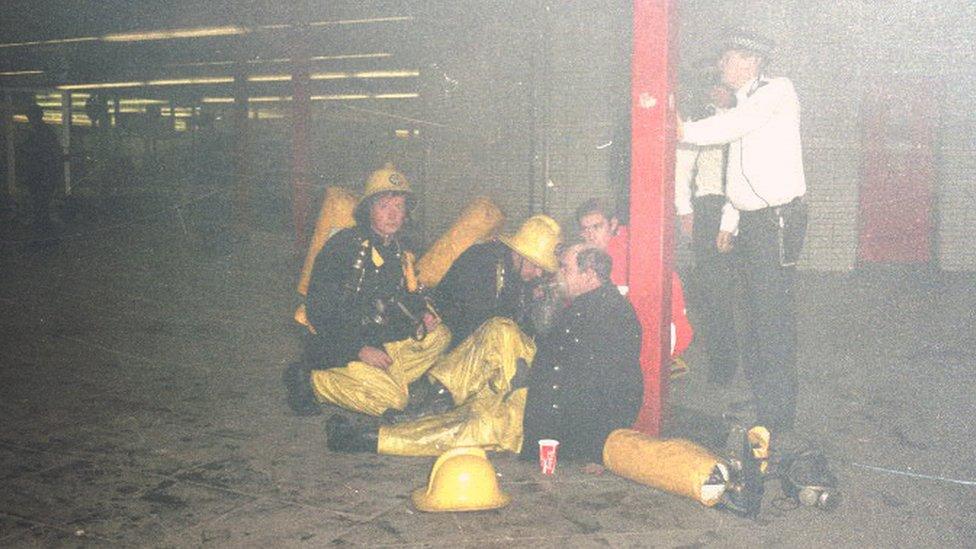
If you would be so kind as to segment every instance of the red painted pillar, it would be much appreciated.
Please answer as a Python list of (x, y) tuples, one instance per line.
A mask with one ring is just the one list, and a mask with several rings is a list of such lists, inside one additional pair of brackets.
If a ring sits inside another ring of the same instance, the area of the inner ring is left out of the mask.
[(660, 435), (667, 381), (665, 365), (670, 353), (670, 300), (673, 242), (673, 205), (674, 103), (671, 97), (672, 81), (671, 77), (672, 7), (670, 0), (634, 0), (632, 65), (630, 230), (629, 251), (629, 296), (643, 327), (641, 362), (645, 386), (644, 403), (634, 428), (651, 435)]
[(304, 257), (307, 245), (305, 237), (305, 229), (309, 204), (309, 196), (310, 166), (308, 154), (308, 142), (309, 136), (308, 121), (310, 112), (309, 81), (307, 63), (297, 60), (292, 78), (292, 120), (291, 165), (292, 209), (295, 237), (295, 251), (298, 257)]

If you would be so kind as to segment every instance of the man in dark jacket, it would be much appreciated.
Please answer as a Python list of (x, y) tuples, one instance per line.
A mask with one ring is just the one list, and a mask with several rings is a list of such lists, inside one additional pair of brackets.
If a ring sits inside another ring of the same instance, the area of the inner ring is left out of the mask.
[(601, 463), (603, 443), (612, 430), (631, 426), (636, 418), (643, 397), (643, 383), (639, 363), (641, 330), (633, 308), (610, 281), (611, 260), (605, 252), (589, 245), (575, 245), (562, 255), (560, 275), (566, 294), (573, 302), (538, 346), (539, 350), (532, 369), (523, 424), (522, 458), (537, 459), (539, 439), (555, 439), (560, 442), (559, 453), (561, 459)]
[(471, 246), (455, 261), (434, 291), (434, 298), (442, 319), (452, 332), (452, 345), (457, 345), (468, 337), (487, 320), (493, 317), (510, 318), (524, 331), (532, 335), (529, 310), (537, 280), (546, 272), (555, 273), (559, 267), (554, 252), (561, 232), (557, 223), (548, 216), (537, 215), (529, 218), (514, 236), (501, 236), (498, 240)]

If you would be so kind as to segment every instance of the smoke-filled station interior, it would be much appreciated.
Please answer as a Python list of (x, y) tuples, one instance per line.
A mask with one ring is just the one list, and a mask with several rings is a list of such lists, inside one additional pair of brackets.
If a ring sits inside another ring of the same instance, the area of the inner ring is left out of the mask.
[[(10, 1), (0, 7), (0, 546), (971, 546), (976, 543), (971, 417), (976, 414), (976, 14), (969, 2), (746, 0)], [(295, 417), (285, 405), (282, 372), (303, 355), (303, 327), (294, 320), (305, 297), (297, 290), (328, 187), (359, 193), (372, 172), (390, 163), (408, 179), (413, 190), (412, 237), (421, 253), (444, 235), (473, 200), (489, 199), (503, 219), (495, 230), (508, 235), (532, 214), (548, 214), (560, 224), (564, 241), (578, 238), (576, 207), (594, 197), (611, 203), (630, 230), (630, 296), (643, 329), (644, 402), (637, 429), (661, 439), (687, 439), (725, 462), (742, 456), (735, 429), (749, 416), (752, 397), (744, 290), (733, 287), (739, 364), (722, 384), (709, 380), (700, 325), (710, 306), (698, 295), (691, 238), (675, 219), (674, 160), (681, 117), (689, 118), (730, 33), (749, 32), (773, 44), (765, 71), (792, 80), (801, 109), (807, 235), (794, 272), (798, 390), (795, 437), (830, 465), (831, 506), (806, 504), (787, 478), (766, 477), (758, 517), (701, 503), (681, 471), (656, 486), (562, 462), (553, 476), (509, 452), (489, 452), (504, 508), (478, 512), (423, 513), (411, 504), (411, 492), (427, 484), (434, 458), (336, 453), (326, 447), (325, 416)], [(39, 230), (30, 173), (28, 114), (35, 104), (61, 148), (47, 226)], [(666, 350), (671, 337), (672, 276), (680, 277), (695, 337), (676, 369)]]

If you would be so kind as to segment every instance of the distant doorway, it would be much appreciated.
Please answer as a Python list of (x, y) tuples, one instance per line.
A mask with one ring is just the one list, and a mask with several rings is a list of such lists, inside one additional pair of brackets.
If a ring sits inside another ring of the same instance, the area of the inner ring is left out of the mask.
[(917, 92), (932, 89), (926, 82), (907, 83), (903, 89), (893, 89), (890, 85), (878, 86), (867, 94), (862, 105), (862, 145), (863, 163), (858, 215), (859, 227), (857, 259), (859, 265), (876, 264), (934, 264), (934, 239), (936, 223), (936, 131), (938, 127), (938, 94)]

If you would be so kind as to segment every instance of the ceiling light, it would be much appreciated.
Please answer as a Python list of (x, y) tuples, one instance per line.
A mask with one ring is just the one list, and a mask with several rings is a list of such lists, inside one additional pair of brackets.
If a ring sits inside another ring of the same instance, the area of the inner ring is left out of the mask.
[(252, 103), (273, 102), (289, 101), (293, 100), (291, 96), (265, 96), (261, 97), (251, 97), (247, 100)]
[(57, 89), (65, 90), (67, 91), (79, 89), (108, 89), (117, 88), (138, 87), (143, 85), (143, 82), (114, 82), (110, 83), (99, 83), (79, 84), (63, 85), (57, 86)]
[(376, 71), (366, 71), (353, 73), (353, 77), (358, 78), (396, 78), (415, 77), (419, 76), (419, 71), (415, 70), (380, 70)]
[[(120, 99), (119, 102), (120, 105), (159, 105), (169, 103), (165, 100), (151, 99), (147, 99), (135, 98), (133, 99)], [(108, 102), (114, 105), (114, 101), (110, 101)]]
[(368, 53), (364, 54), (348, 54), (326, 55), (309, 57), (309, 59), (313, 61), (334, 60), (355, 59), (378, 58), (387, 58), (393, 55), (390, 53)]
[(79, 37), (77, 38), (57, 39), (9, 43), (0, 44), (0, 48), (7, 48), (31, 46), (42, 45), (50, 45), (74, 43), (80, 42), (97, 41), (98, 37)]
[(309, 23), (308, 25), (314, 27), (321, 26), (344, 25), (349, 25), (375, 23), (392, 22), (411, 21), (415, 18), (411, 16), (392, 16), (390, 17), (382, 17), (362, 19), (335, 20), (333, 21), (321, 21)]
[(192, 77), (194, 78), (170, 79), (153, 80), (146, 82), (146, 85), (151, 86), (189, 85), (206, 84), (217, 84), (234, 83), (234, 77)]
[(123, 33), (114, 33), (103, 36), (102, 40), (108, 42), (123, 42), (197, 38), (227, 36), (246, 34), (250, 30), (239, 26), (222, 26), (218, 27), (205, 27), (163, 30)]
[(45, 72), (41, 70), (20, 70), (18, 71), (8, 71), (0, 72), (0, 76), (20, 76), (41, 74)]
[(309, 79), (316, 80), (348, 79), (353, 78), (398, 78), (415, 77), (419, 76), (419, 71), (415, 70), (380, 70), (376, 71), (346, 72), (323, 72), (313, 73), (309, 75)]
[(247, 78), (248, 82), (271, 82), (292, 81), (292, 75), (254, 75)]
[(372, 97), (375, 99), (399, 99), (418, 98), (420, 93), (387, 93), (385, 94), (377, 94)]
[(341, 94), (339, 95), (319, 95), (311, 96), (309, 100), (316, 101), (322, 101), (345, 100), (351, 100), (368, 99), (370, 96), (366, 94)]

